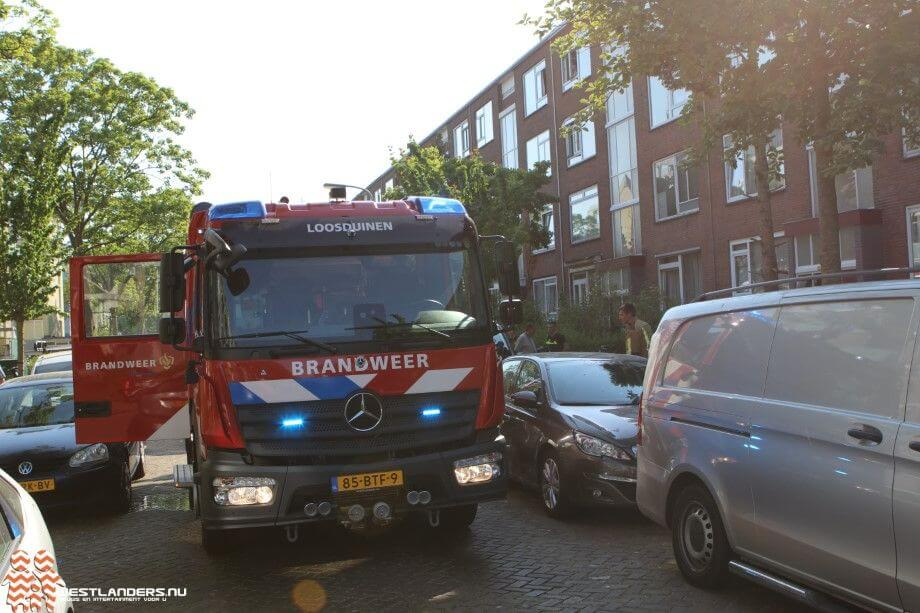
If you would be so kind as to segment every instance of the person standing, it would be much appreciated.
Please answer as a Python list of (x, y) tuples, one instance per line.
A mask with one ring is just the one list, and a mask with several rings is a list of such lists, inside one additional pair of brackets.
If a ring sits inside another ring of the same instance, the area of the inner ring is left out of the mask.
[(529, 353), (537, 353), (537, 348), (534, 339), (535, 327), (533, 323), (527, 323), (523, 332), (516, 340), (514, 348), (514, 354)]
[(557, 352), (565, 350), (565, 336), (558, 330), (558, 326), (557, 326), (555, 322), (549, 324), (547, 339), (544, 344), (540, 349), (541, 352)]
[(629, 354), (647, 357), (649, 344), (652, 334), (651, 328), (648, 323), (637, 318), (637, 312), (635, 306), (631, 303), (625, 303), (618, 308), (618, 317), (626, 332), (626, 353)]

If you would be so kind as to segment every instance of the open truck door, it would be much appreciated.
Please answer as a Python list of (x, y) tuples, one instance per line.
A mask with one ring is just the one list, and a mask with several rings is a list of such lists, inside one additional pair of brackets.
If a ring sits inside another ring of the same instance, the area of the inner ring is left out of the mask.
[(154, 439), (183, 439), (189, 437), (188, 388), (184, 373), (189, 354), (159, 341), (158, 330), (160, 316), (158, 304), (160, 253), (131, 255), (76, 257), (70, 263), (73, 368), (77, 441), (81, 443), (143, 441)]

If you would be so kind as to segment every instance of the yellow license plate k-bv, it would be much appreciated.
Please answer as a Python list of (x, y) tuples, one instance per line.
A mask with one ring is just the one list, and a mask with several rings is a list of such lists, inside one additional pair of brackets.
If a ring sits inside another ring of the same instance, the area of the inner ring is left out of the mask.
[(340, 476), (332, 478), (332, 487), (334, 492), (338, 493), (401, 486), (404, 482), (402, 470), (384, 471)]
[(20, 486), (28, 492), (42, 492), (55, 490), (55, 483), (54, 479), (43, 479), (41, 480), (24, 481), (19, 483)]

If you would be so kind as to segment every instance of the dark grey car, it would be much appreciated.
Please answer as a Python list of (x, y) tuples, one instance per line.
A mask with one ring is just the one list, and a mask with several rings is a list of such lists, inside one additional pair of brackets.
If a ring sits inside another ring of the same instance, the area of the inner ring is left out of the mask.
[(579, 353), (561, 352), (514, 356), (503, 361), (506, 412), (501, 429), (507, 444), (506, 461), (511, 479), (528, 486), (537, 487), (541, 493), (546, 511), (552, 516), (559, 517), (576, 507), (588, 504), (635, 504), (637, 412), (646, 360), (640, 357), (602, 353)]

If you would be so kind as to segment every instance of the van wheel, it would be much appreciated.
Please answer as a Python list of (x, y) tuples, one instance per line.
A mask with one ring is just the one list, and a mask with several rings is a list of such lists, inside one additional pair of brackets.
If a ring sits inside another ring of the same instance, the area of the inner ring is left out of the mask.
[(539, 480), (540, 488), (544, 509), (550, 517), (559, 519), (567, 516), (571, 510), (571, 506), (567, 498), (567, 490), (563, 483), (562, 473), (558, 458), (554, 452), (549, 451), (542, 456), (540, 467)]
[(720, 515), (712, 497), (706, 489), (698, 485), (691, 485), (681, 491), (675, 503), (671, 524), (673, 548), (676, 562), (685, 579), (694, 586), (709, 589), (718, 587), (726, 580), (731, 552)]

